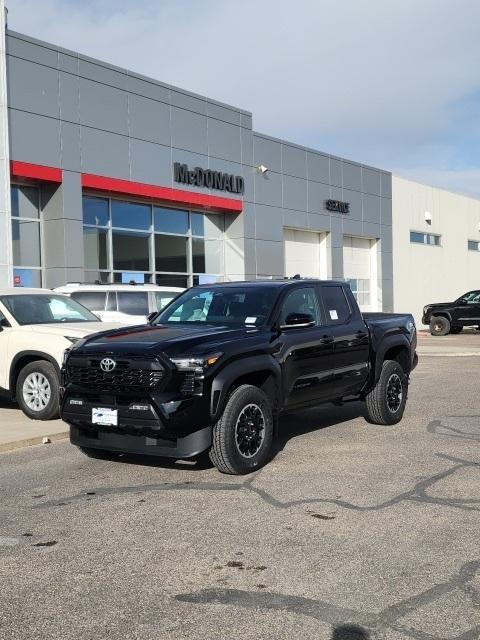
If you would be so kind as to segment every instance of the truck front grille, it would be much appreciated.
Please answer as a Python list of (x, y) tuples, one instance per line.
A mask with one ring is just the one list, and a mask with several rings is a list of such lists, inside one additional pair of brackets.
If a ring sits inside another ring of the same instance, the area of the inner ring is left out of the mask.
[(165, 369), (157, 360), (114, 358), (116, 365), (112, 371), (108, 372), (103, 371), (100, 365), (102, 358), (98, 357), (88, 357), (70, 356), (67, 365), (67, 373), (68, 381), (77, 386), (98, 391), (108, 391), (112, 392), (131, 391), (142, 389), (151, 389), (157, 387), (165, 377)]

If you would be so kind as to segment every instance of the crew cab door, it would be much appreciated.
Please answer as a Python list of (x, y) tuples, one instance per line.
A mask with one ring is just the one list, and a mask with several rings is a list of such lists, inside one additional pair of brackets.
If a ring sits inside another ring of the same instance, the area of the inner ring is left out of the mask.
[(469, 292), (456, 307), (454, 311), (454, 320), (457, 320), (460, 325), (480, 324), (480, 291)]
[[(333, 338), (322, 325), (322, 318), (316, 290), (314, 286), (295, 287), (288, 291), (282, 303), (278, 322), (281, 332), (277, 343), (273, 346), (277, 351), (276, 356), (281, 363), (283, 374), (283, 388), (284, 406), (289, 407), (320, 402), (329, 398), (332, 391), (331, 387), (333, 382)], [(287, 319), (292, 314), (307, 314), (313, 318), (312, 326), (287, 326)]]
[(326, 323), (325, 330), (333, 336), (334, 389), (338, 398), (357, 394), (363, 386), (368, 376), (368, 370), (370, 343), (368, 331), (357, 304), (350, 290), (339, 284), (334, 283), (320, 285), (320, 292)]

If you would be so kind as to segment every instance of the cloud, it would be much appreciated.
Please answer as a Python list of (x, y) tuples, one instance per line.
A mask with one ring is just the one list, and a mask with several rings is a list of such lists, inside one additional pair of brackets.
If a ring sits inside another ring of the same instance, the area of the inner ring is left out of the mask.
[[(10, 0), (9, 27), (182, 87), (253, 111), (255, 129), (372, 164), (409, 169), (426, 165), (446, 178), (467, 160), (473, 165), (479, 159), (472, 156), (469, 146), (479, 139), (478, 124), (474, 142), (466, 134), (466, 128), (473, 125), (471, 117), (462, 127), (462, 103), (480, 95), (480, 40), (477, 33), (480, 22), (480, 3), (476, 0), (463, 0), (461, 4), (445, 0), (302, 0), (204, 0), (139, 0), (135, 3), (106, 0), (88, 1), (58, 0)], [(475, 170), (474, 165), (460, 169)]]

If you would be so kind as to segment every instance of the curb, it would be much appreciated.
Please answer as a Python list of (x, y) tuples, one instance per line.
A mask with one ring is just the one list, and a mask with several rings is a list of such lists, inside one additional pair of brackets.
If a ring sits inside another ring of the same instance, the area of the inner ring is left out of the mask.
[(480, 357), (480, 352), (465, 352), (443, 353), (436, 352), (428, 353), (423, 352), (417, 350), (418, 355), (423, 358), (426, 357)]
[(46, 434), (25, 439), (3, 443), (0, 443), (0, 453), (14, 450), (35, 445), (42, 444), (43, 437), (48, 437), (52, 442), (64, 439), (68, 437), (69, 432), (67, 431), (50, 434)]

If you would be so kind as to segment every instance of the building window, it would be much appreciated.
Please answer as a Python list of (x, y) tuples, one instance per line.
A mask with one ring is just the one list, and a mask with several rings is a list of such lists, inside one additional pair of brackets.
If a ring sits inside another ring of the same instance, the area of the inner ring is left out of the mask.
[(177, 209), (171, 209), (148, 204), (84, 195), (83, 200), (83, 223), (85, 271), (87, 281), (140, 282), (154, 282), (160, 285), (186, 287), (199, 282), (216, 282), (224, 277), (224, 247), (223, 242), (224, 218), (223, 214), (206, 214)]
[(42, 287), (41, 271), (42, 263), (40, 206), (39, 189), (31, 186), (12, 185), (11, 190), (12, 222), (11, 220), (12, 232), (13, 264), (14, 286), (31, 287)]
[(434, 246), (440, 246), (441, 236), (435, 234), (411, 231), (410, 232), (410, 242), (414, 243), (427, 245)]
[(480, 251), (480, 242), (478, 241), (468, 240), (468, 250), (475, 251)]
[(370, 279), (347, 279), (346, 281), (349, 285), (351, 289), (353, 294), (356, 299), (359, 306), (367, 306), (371, 304), (370, 299)]

